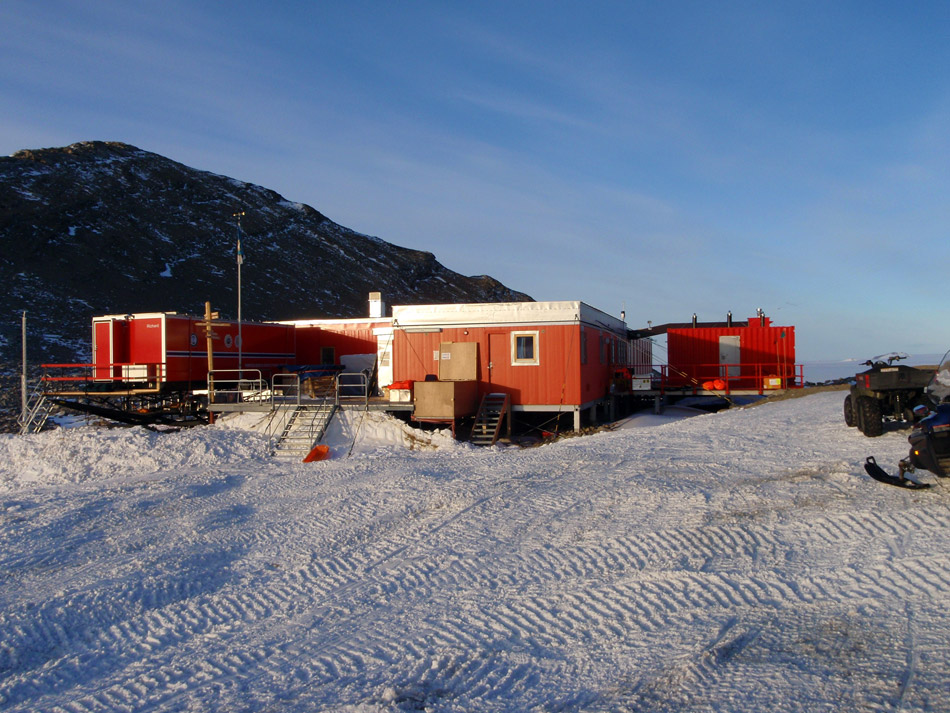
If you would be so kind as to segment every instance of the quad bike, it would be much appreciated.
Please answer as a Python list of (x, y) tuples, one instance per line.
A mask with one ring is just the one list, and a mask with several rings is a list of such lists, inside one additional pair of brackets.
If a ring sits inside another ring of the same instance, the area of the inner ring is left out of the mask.
[(933, 370), (895, 364), (900, 360), (907, 358), (906, 354), (894, 352), (878, 356), (864, 363), (872, 368), (856, 375), (844, 403), (844, 420), (848, 426), (855, 426), (866, 436), (875, 437), (883, 434), (885, 421), (898, 421), (911, 422), (916, 420), (914, 409), (920, 405), (933, 406), (926, 393), (926, 389), (933, 375)]
[(915, 407), (914, 416), (919, 418), (908, 438), (910, 449), (908, 456), (899, 462), (899, 475), (892, 476), (878, 466), (873, 456), (866, 458), (865, 469), (872, 478), (891, 485), (914, 489), (928, 488), (932, 485), (909, 479), (906, 474), (914, 472), (918, 469), (928, 471), (940, 477), (947, 477), (950, 473), (950, 351), (943, 358), (926, 389), (926, 394), (935, 406), (931, 409), (923, 403)]

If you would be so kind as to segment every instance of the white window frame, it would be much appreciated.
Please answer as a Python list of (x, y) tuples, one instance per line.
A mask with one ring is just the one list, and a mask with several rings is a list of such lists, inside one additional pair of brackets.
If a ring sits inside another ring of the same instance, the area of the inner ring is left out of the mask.
[[(539, 365), (539, 354), (540, 350), (539, 335), (539, 331), (513, 331), (511, 334), (511, 366), (528, 366)], [(518, 359), (517, 341), (519, 337), (531, 337), (533, 341), (533, 358), (529, 359)]]

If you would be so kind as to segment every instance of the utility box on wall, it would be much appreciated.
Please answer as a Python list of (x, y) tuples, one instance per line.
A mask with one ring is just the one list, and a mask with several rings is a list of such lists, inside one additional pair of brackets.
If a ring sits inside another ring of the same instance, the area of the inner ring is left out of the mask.
[(477, 408), (477, 389), (478, 385), (476, 381), (429, 381), (414, 383), (414, 389), (415, 409), (413, 417), (417, 419), (443, 419), (448, 420), (473, 415)]
[(440, 347), (438, 369), (438, 377), (440, 381), (477, 381), (478, 361), (478, 342), (441, 342)]

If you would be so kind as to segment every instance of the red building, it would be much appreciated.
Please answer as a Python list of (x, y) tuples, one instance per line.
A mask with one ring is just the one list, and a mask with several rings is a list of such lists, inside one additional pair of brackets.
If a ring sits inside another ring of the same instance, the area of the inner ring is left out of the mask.
[[(101, 381), (114, 381), (132, 384), (140, 382), (161, 383), (168, 387), (182, 388), (199, 387), (206, 383), (208, 368), (206, 330), (199, 324), (203, 318), (168, 312), (102, 316), (93, 318), (92, 351), (93, 379)], [(220, 321), (214, 326), (213, 357), (215, 370), (259, 370), (265, 379), (283, 366), (295, 360), (295, 330), (291, 327), (274, 323), (259, 323)]]
[(769, 318), (761, 314), (745, 323), (696, 323), (689, 325), (666, 326), (668, 363), (664, 368), (663, 385), (668, 389), (706, 387), (712, 382), (717, 391), (756, 391), (796, 386), (800, 377), (796, 368), (795, 331), (794, 326), (773, 326)]
[[(474, 404), (487, 394), (506, 393), (512, 410), (573, 414), (575, 429), (581, 425), (581, 413), (603, 405), (614, 406), (614, 395), (634, 391), (644, 396), (705, 391), (756, 392), (802, 385), (795, 354), (794, 326), (774, 326), (764, 313), (743, 323), (720, 322), (668, 324), (630, 332), (623, 321), (579, 301), (394, 306), (388, 318), (378, 293), (373, 293), (367, 318), (300, 320), (279, 323), (215, 322), (213, 352), (215, 371), (241, 369), (241, 380), (254, 378), (253, 369), (265, 380), (285, 369), (307, 365), (358, 365), (353, 371), (375, 368), (378, 387), (407, 382), (447, 381), (467, 382), (448, 396)], [(202, 318), (167, 312), (94, 317), (92, 378), (127, 385), (132, 389), (188, 390), (205, 388), (208, 370), (206, 333)], [(668, 358), (657, 374), (651, 369), (653, 339), (666, 335)], [(399, 395), (405, 409), (411, 388), (401, 388)], [(449, 383), (438, 394), (455, 389)]]
[(393, 382), (391, 357), (392, 319), (380, 317), (369, 318), (343, 319), (298, 320), (282, 323), (293, 327), (295, 332), (296, 354), (295, 364), (341, 364), (347, 356), (376, 354), (377, 358), (378, 383), (384, 387)]
[(610, 395), (613, 376), (618, 368), (628, 364), (627, 330), (623, 322), (582, 302), (574, 301), (400, 306), (393, 307), (393, 331), (392, 354), (394, 381), (421, 381), (438, 378), (445, 343), (473, 342), (477, 344), (475, 379), (479, 398), (488, 393), (508, 393), (514, 411), (573, 412), (575, 428), (580, 426), (581, 412), (606, 402)]

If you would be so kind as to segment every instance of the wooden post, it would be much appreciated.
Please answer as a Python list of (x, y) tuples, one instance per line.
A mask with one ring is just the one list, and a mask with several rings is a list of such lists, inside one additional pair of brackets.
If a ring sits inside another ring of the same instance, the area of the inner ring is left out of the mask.
[[(208, 376), (207, 383), (208, 389), (209, 405), (214, 402), (214, 389), (213, 372), (214, 368), (213, 359), (213, 340), (218, 338), (218, 335), (214, 332), (213, 327), (223, 323), (215, 321), (219, 316), (219, 312), (211, 312), (211, 305), (210, 301), (206, 301), (205, 306), (204, 321), (198, 322), (197, 325), (204, 328), (206, 332), (207, 353), (208, 367)], [(214, 423), (214, 412), (209, 410), (209, 423)]]
[(209, 402), (213, 402), (213, 371), (214, 367), (213, 360), (213, 339), (215, 335), (213, 331), (212, 322), (218, 315), (211, 311), (211, 305), (209, 301), (205, 303), (205, 327), (206, 333), (208, 372)]

